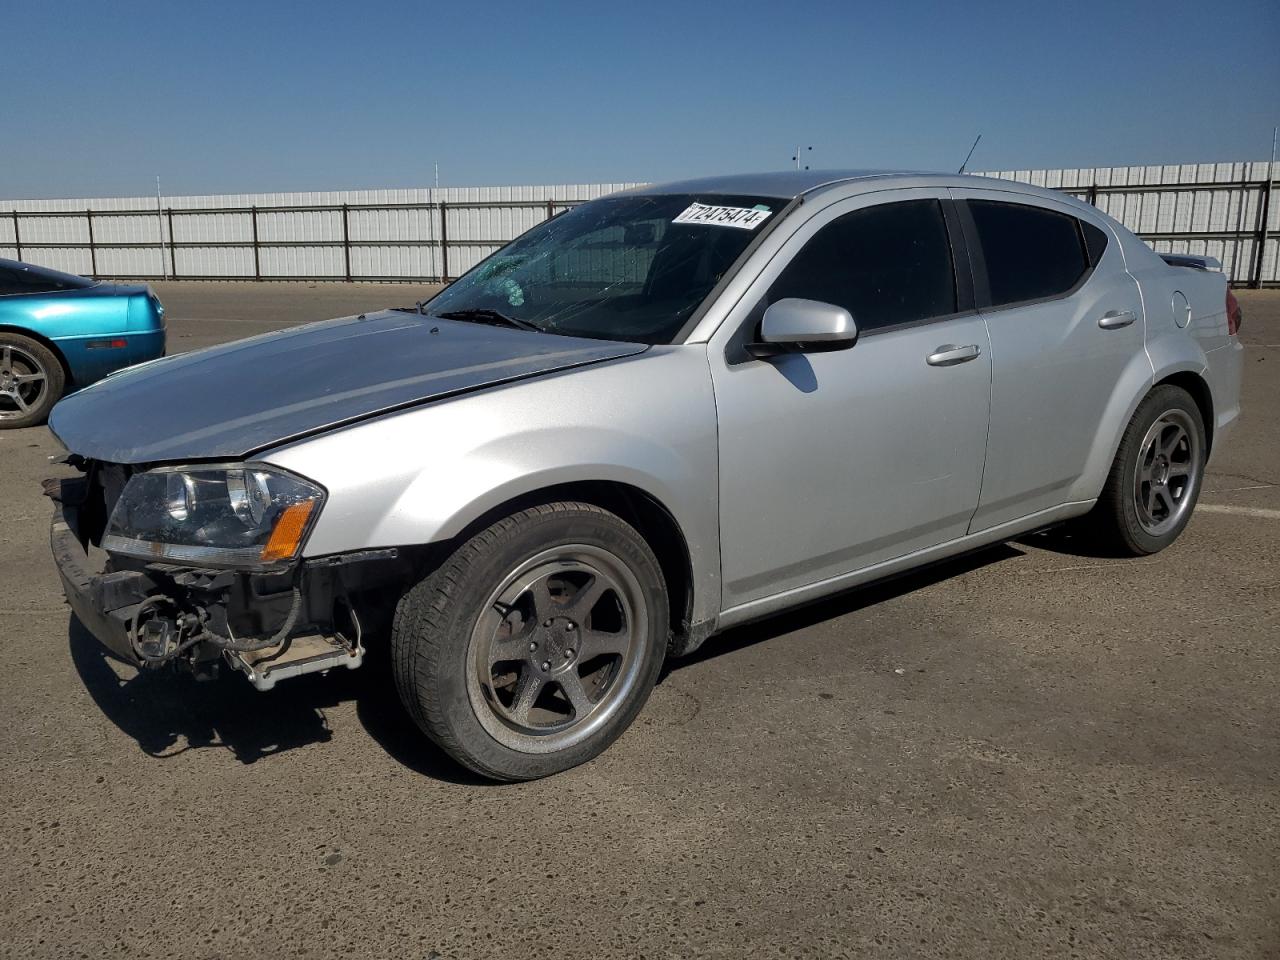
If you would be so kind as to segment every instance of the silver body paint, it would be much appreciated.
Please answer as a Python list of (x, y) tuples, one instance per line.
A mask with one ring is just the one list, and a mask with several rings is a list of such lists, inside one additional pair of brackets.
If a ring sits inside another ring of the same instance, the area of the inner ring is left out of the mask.
[[(638, 193), (715, 193), (802, 198), (724, 282), (680, 344), (649, 348), (481, 327), (471, 344), (498, 366), (455, 376), (437, 364), (425, 372), (440, 379), (420, 383), (422, 357), (363, 362), (342, 384), (368, 401), (327, 404), (322, 392), (295, 391), (288, 416), (275, 416), (271, 389), (256, 389), (236, 418), (218, 406), (213, 386), (202, 387), (200, 411), (184, 400), (184, 375), (216, 375), (229, 398), (246, 386), (237, 367), (264, 343), (150, 365), (151, 377), (125, 375), (81, 396), (99, 403), (56, 413), (52, 425), (73, 452), (134, 463), (243, 456), (285, 468), (324, 485), (329, 497), (305, 549), (306, 556), (448, 540), (496, 506), (558, 484), (586, 481), (626, 484), (664, 506), (684, 535), (693, 576), (691, 621), (718, 629), (1085, 512), (1098, 497), (1130, 415), (1153, 384), (1175, 373), (1195, 373), (1211, 388), (1215, 449), (1239, 413), (1241, 347), (1227, 332), (1222, 274), (1168, 266), (1128, 230), (1094, 208), (1049, 190), (973, 177), (867, 172), (840, 175), (800, 172), (667, 184)], [(1100, 265), (1077, 291), (1063, 298), (877, 331), (847, 350), (731, 362), (728, 349), (754, 306), (791, 257), (825, 222), (861, 206), (922, 197), (1003, 199), (1057, 209), (1099, 226), (1111, 239)], [(152, 403), (170, 406), (165, 415), (97, 439), (93, 427), (119, 403), (139, 412)], [(954, 366), (929, 366), (924, 358), (951, 343), (979, 345), (978, 359)], [(1120, 329), (1101, 329), (1097, 320), (1110, 310), (1134, 312), (1137, 321)], [(293, 376), (288, 350), (274, 359), (283, 377)]]
[(415, 312), (391, 310), (301, 326), (128, 368), (58, 403), (50, 418), (50, 427), (70, 450), (106, 462), (137, 464), (170, 461), (242, 457), (287, 439), (326, 430), (392, 410), (556, 370), (642, 352), (644, 345), (542, 335), (425, 317)]

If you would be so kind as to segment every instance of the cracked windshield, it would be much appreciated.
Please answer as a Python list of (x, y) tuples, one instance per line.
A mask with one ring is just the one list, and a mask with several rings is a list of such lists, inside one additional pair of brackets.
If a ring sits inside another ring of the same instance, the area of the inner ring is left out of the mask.
[(539, 225), (481, 263), (426, 305), (429, 316), (517, 327), (557, 334), (658, 344), (670, 342), (783, 203), (775, 198), (677, 194), (624, 196), (585, 203)]

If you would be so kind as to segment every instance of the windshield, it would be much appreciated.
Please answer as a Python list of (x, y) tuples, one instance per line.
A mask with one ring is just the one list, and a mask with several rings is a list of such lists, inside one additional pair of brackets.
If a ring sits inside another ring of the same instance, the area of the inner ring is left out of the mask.
[(681, 194), (625, 196), (588, 202), (538, 226), (495, 253), (432, 300), (425, 309), (430, 316), (501, 323), (559, 334), (656, 344), (669, 343), (767, 222), (786, 204), (782, 199), (759, 197)]

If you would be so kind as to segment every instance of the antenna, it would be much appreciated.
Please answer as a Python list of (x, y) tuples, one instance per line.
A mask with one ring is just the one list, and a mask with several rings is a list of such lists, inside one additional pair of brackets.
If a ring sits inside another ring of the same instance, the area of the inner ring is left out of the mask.
[(959, 174), (963, 174), (978, 144), (982, 137), (982, 133), (979, 133), (960, 167), (958, 171)]

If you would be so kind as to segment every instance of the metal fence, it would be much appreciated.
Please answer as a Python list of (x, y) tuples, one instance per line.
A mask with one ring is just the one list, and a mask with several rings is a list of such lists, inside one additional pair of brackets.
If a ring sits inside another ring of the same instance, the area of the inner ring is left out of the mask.
[[(581, 201), (538, 200), (483, 203), (430, 202), (402, 204), (360, 204), (210, 208), (197, 211), (179, 209), (100, 211), (86, 209), (83, 213), (10, 211), (14, 258), (44, 263), (49, 252), (85, 251), (89, 268), (78, 272), (101, 279), (247, 279), (254, 280), (303, 279), (356, 281), (447, 280), (468, 269), (478, 249), (484, 256), (506, 243), (511, 237), (457, 237), (456, 224), (451, 238), (450, 224), (460, 213), (500, 208), (507, 213), (531, 213), (527, 227)], [(377, 211), (405, 215), (416, 228), (413, 236), (369, 236), (362, 215)], [(131, 271), (123, 274), (113, 271), (111, 255), (126, 250), (147, 250), (161, 258), (160, 270), (144, 276)], [(24, 222), (80, 220), (84, 239), (32, 240), (24, 238), (40, 231), (23, 230)], [(374, 250), (396, 251), (406, 255), (408, 271), (393, 274), (368, 267)], [(164, 235), (148, 241), (120, 239), (122, 220), (156, 220), (155, 233)], [(310, 269), (299, 270), (288, 254), (312, 250)], [(215, 257), (214, 252), (230, 252), (230, 256)], [(223, 267), (210, 273), (210, 265)]]
[[(104, 279), (193, 279), (391, 281), (437, 282), (454, 278), (513, 237), (571, 205), (638, 184), (620, 183), (594, 185), (263, 195), (248, 197), (177, 197), (157, 202), (138, 199), (30, 201), (0, 201), (0, 254)], [(1083, 198), (1121, 221), (1162, 252), (1204, 253), (1219, 258), (1233, 283), (1255, 287), (1280, 285), (1280, 204), (1272, 202), (1273, 185), (1266, 162), (1197, 165), (995, 172), (984, 175), (1035, 183)]]
[(351, 191), (323, 194), (285, 194), (238, 197), (175, 197), (159, 202), (136, 198), (101, 200), (0, 201), (0, 255), (105, 279), (437, 281), (456, 277), (515, 236), (572, 205), (639, 184), (617, 183), (592, 185)]

